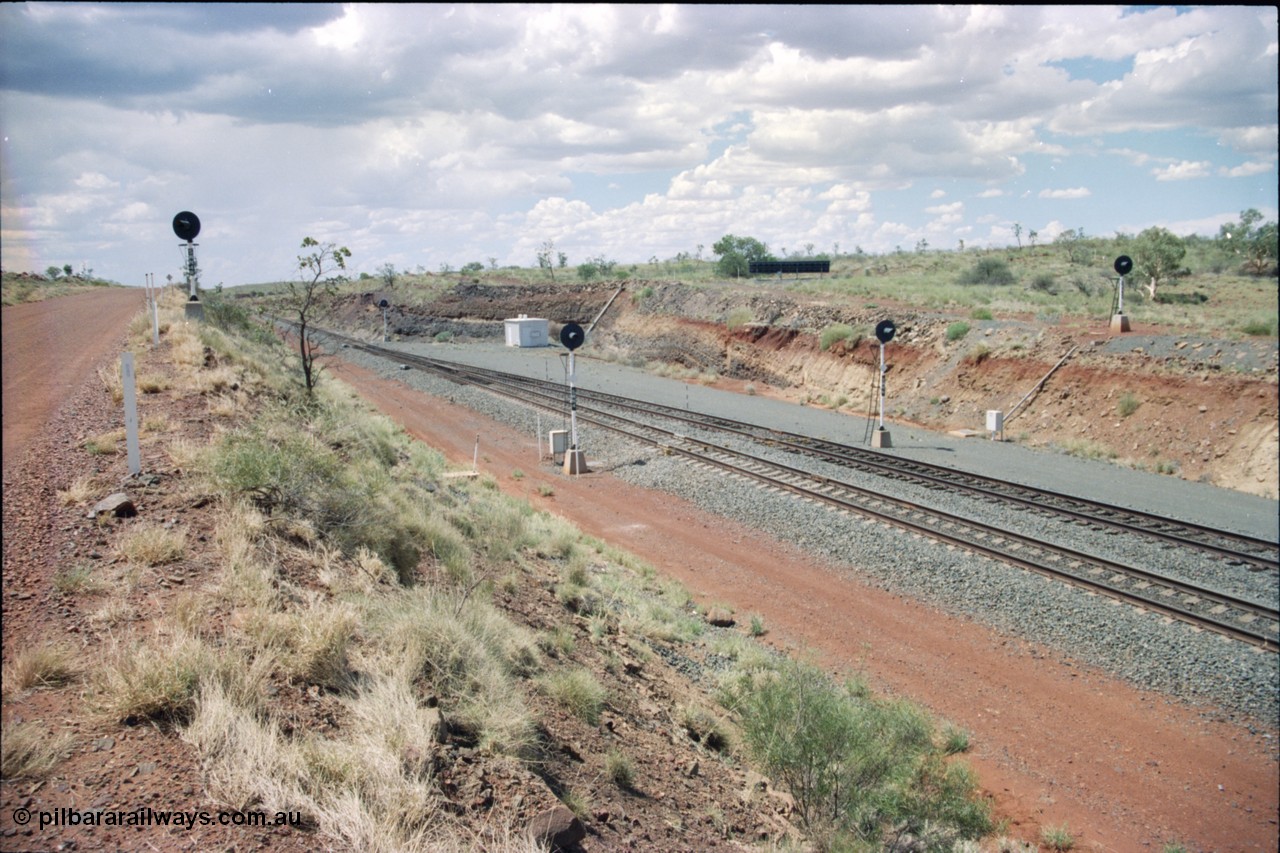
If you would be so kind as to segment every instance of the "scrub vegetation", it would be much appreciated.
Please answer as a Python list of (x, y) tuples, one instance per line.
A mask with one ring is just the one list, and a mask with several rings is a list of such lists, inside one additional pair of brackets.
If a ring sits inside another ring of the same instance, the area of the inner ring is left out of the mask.
[[(516, 826), (466, 826), (448, 801), (440, 743), (461, 738), (477, 756), (547, 774), (550, 730), (562, 715), (586, 738), (600, 738), (605, 714), (630, 700), (612, 686), (625, 667), (657, 666), (657, 652), (714, 643), (717, 659), (727, 660), (718, 694), (656, 708), (657, 719), (672, 720), (711, 761), (755, 764), (795, 799), (794, 832), (821, 843), (875, 847), (912, 837), (932, 848), (987, 835), (992, 822), (971, 773), (948, 755), (947, 738), (919, 708), (874, 696), (858, 683), (838, 684), (757, 644), (764, 625), (713, 637), (686, 589), (563, 521), (502, 494), (492, 478), (447, 478), (445, 459), (363, 405), (337, 380), (301, 381), (297, 355), (231, 303), (210, 299), (204, 326), (172, 322), (166, 333), (172, 394), (210, 395), (208, 373), (224, 371), (238, 400), (203, 445), (173, 436), (170, 457), (184, 469), (186, 500), (213, 508), (213, 534), (195, 539), (186, 526), (133, 523), (116, 535), (118, 581), (96, 590), (102, 610), (125, 614), (98, 622), (111, 638), (91, 674), (66, 647), (21, 649), (5, 674), (5, 690), (82, 689), (92, 713), (105, 722), (173, 730), (197, 751), (211, 797), (228, 807), (302, 813), (305, 825), (355, 848), (374, 850), (451, 849), (464, 837), (487, 849), (535, 849)], [(206, 576), (143, 620), (126, 600), (138, 577), (184, 559), (194, 545), (205, 548)], [(27, 725), (5, 727), (5, 776), (42, 778), (56, 768), (68, 744)], [(620, 741), (583, 746), (621, 796), (638, 796), (652, 760)], [(542, 585), (565, 622), (581, 621), (583, 632), (521, 621), (517, 604)], [(562, 801), (590, 819), (592, 811), (581, 786), (561, 786)], [(312, 706), (320, 706), (333, 726), (305, 722)]]

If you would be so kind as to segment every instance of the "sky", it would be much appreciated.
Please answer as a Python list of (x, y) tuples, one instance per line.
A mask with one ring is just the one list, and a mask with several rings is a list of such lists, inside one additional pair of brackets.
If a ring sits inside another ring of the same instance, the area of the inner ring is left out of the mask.
[(88, 4), (0, 3), (0, 266), (11, 272), (65, 265), (125, 284), (180, 277), (184, 254), (171, 226), (177, 212), (194, 211), (203, 226), (196, 241), (203, 288), (293, 278), (304, 236), (350, 248), (350, 271), (458, 269), (465, 264), (536, 266), (538, 249), (549, 240), (572, 268), (596, 256), (628, 265), (685, 254), (713, 259), (712, 245), (726, 234), (755, 237), (777, 254), (989, 247), (1049, 241), (1068, 228), (1103, 237), (1161, 226), (1181, 235), (1210, 234), (1248, 208), (1277, 219), (1277, 7), (953, 6)]

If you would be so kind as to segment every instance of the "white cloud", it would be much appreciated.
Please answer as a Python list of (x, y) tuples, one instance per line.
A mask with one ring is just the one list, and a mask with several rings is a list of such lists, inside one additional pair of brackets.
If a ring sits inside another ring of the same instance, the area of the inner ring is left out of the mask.
[(955, 202), (953, 203), (926, 207), (924, 212), (937, 216), (944, 216), (955, 215), (963, 212), (964, 208), (963, 202)]
[[(1275, 8), (1128, 9), (1123, 7), (587, 6), (0, 4), (0, 114), (5, 116), (4, 259), (88, 254), (94, 245), (121, 247), (101, 272), (172, 255), (169, 219), (178, 208), (198, 210), (205, 225), (206, 267), (219, 277), (278, 276), (301, 236), (343, 238), (372, 269), (386, 258), (408, 266), (495, 257), (528, 264), (539, 241), (560, 233), (569, 251), (625, 259), (669, 256), (732, 231), (793, 248), (808, 242), (879, 249), (975, 232), (1014, 219), (1052, 221), (1056, 201), (1073, 198), (1092, 234), (1111, 232), (1117, 215), (1164, 217), (1170, 204), (1216, 207), (1181, 221), (1206, 221), (1226, 208), (1273, 207), (1276, 190), (1265, 179), (1277, 162)], [(1095, 59), (1131, 70), (1103, 84), (1073, 78), (1063, 66)], [(1216, 191), (1172, 196), (1193, 173)]]
[(1061, 189), (1049, 189), (1041, 190), (1038, 195), (1040, 198), (1060, 200), (1089, 198), (1092, 194), (1088, 188), (1080, 187), (1075, 188)]
[(1219, 169), (1219, 174), (1228, 177), (1249, 177), (1270, 172), (1275, 168), (1274, 163), (1270, 163), (1248, 162), (1236, 167)]
[(1182, 161), (1151, 171), (1157, 181), (1170, 181), (1187, 180), (1205, 177), (1212, 173), (1212, 163), (1205, 161)]
[(83, 173), (74, 181), (74, 185), (85, 190), (102, 190), (115, 188), (119, 186), (119, 183), (100, 173)]

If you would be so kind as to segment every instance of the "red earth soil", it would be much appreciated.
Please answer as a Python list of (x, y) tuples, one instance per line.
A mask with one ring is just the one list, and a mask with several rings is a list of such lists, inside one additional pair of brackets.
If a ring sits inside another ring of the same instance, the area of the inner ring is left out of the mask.
[[(330, 369), (415, 437), (440, 450), (453, 462), (470, 468), (479, 435), (482, 472), (492, 473), (504, 490), (571, 520), (584, 531), (638, 555), (663, 573), (681, 581), (702, 601), (730, 604), (738, 613), (760, 613), (776, 646), (814, 651), (827, 667), (847, 672), (859, 670), (879, 689), (918, 701), (973, 736), (968, 759), (1008, 825), (1007, 835), (1038, 841), (1041, 827), (1069, 826), (1079, 850), (1148, 851), (1172, 842), (1207, 850), (1276, 850), (1280, 775), (1269, 743), (1242, 726), (1218, 721), (1155, 693), (1141, 691), (1061, 654), (870, 586), (853, 572), (839, 570), (795, 548), (661, 492), (629, 485), (605, 473), (566, 479), (556, 469), (537, 465), (533, 440), (472, 411), (423, 394), (358, 367), (335, 361)], [(517, 479), (506, 475), (518, 468), (527, 474)]]
[[(588, 533), (627, 549), (687, 586), (701, 600), (760, 615), (778, 647), (811, 650), (831, 669), (863, 672), (875, 687), (919, 702), (972, 736), (967, 757), (1007, 823), (1006, 835), (1037, 841), (1041, 827), (1069, 826), (1079, 850), (1149, 851), (1175, 841), (1188, 849), (1276, 851), (1280, 801), (1273, 725), (1265, 728), (1269, 742), (1241, 726), (1129, 686), (1062, 655), (868, 585), (866, 580), (663, 493), (630, 486), (603, 472), (570, 479), (535, 463), (533, 440), (474, 413), (336, 361), (331, 369), (414, 435), (469, 468), (476, 436), (480, 435), (481, 469), (493, 474), (503, 489), (571, 520)], [(4, 310), (4, 456), (6, 504), (11, 492), (30, 494), (16, 478), (39, 478), (41, 465), (11, 463), (40, 449), (42, 431), (67, 400), (117, 348), (128, 319), (141, 309), (141, 293), (115, 290)], [(127, 766), (146, 755), (161, 763), (152, 787), (157, 794), (200, 790), (197, 766), (181, 744), (139, 734), (117, 739), (109, 764)], [(20, 618), (5, 626), (5, 648), (10, 648), (16, 628), (36, 636), (56, 631), (60, 617), (52, 610), (24, 606)], [(300, 849), (306, 840), (269, 838), (278, 849)], [(184, 842), (225, 846), (231, 837), (216, 835)], [(136, 800), (144, 786), (140, 778), (123, 787)], [(509, 476), (516, 467), (527, 473), (520, 479)], [(22, 328), (20, 346), (10, 335)], [(6, 568), (13, 545), (6, 540)]]

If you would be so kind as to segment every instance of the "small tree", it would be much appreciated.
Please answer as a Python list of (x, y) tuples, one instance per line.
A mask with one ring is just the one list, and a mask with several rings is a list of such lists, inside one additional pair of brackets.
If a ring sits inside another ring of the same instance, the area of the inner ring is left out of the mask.
[(1271, 222), (1257, 226), (1265, 217), (1254, 208), (1241, 212), (1240, 222), (1223, 224), (1217, 239), (1229, 254), (1244, 258), (1243, 269), (1255, 275), (1263, 275), (1275, 270), (1277, 261), (1277, 223)]
[(552, 258), (554, 250), (554, 245), (553, 241), (548, 239), (541, 244), (536, 254), (537, 260), (540, 268), (546, 270), (554, 283), (555, 278)]
[(774, 260), (765, 244), (751, 237), (739, 237), (729, 234), (724, 236), (712, 246), (712, 251), (720, 257), (716, 268), (719, 275), (738, 277), (748, 274), (750, 261)]
[(1154, 227), (1141, 232), (1133, 242), (1132, 249), (1136, 271), (1148, 278), (1149, 282), (1146, 287), (1148, 295), (1151, 299), (1155, 299), (1159, 285), (1175, 276), (1181, 268), (1186, 249), (1184, 241), (1164, 228)]
[(298, 256), (299, 279), (288, 282), (285, 300), (286, 309), (297, 325), (299, 351), (306, 392), (311, 395), (320, 375), (316, 362), (317, 348), (313, 340), (312, 325), (316, 314), (334, 294), (339, 276), (335, 274), (337, 270), (345, 270), (347, 258), (351, 256), (350, 250), (332, 243), (321, 243), (308, 236), (302, 242), (301, 247), (310, 252)]
[(1093, 255), (1092, 249), (1086, 241), (1083, 228), (1078, 229), (1066, 229), (1055, 238), (1054, 243), (1063, 246), (1066, 252), (1069, 263), (1075, 265), (1086, 265), (1092, 261)]
[(584, 263), (579, 265), (577, 269), (579, 277), (585, 281), (591, 280), (597, 277), (607, 277), (612, 273), (616, 265), (616, 261), (609, 260), (603, 254), (586, 259)]
[(961, 274), (958, 280), (961, 285), (972, 285), (1008, 286), (1016, 283), (1016, 278), (1004, 260), (997, 258), (987, 257), (979, 259), (973, 268)]
[(45, 271), (47, 278), (54, 280), (58, 279), (63, 272), (62, 269), (55, 265), (50, 265)]
[(392, 263), (388, 262), (378, 268), (378, 272), (384, 283), (387, 288), (393, 287), (397, 276), (397, 271)]

